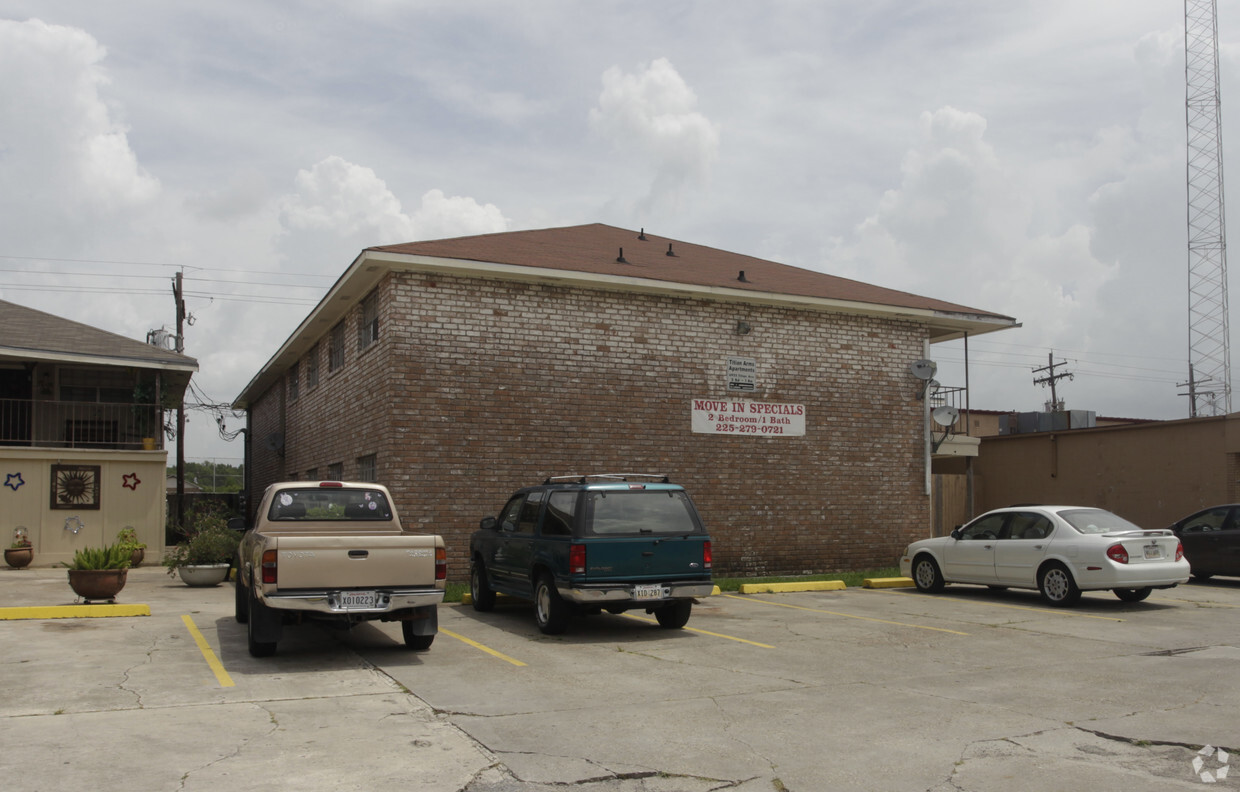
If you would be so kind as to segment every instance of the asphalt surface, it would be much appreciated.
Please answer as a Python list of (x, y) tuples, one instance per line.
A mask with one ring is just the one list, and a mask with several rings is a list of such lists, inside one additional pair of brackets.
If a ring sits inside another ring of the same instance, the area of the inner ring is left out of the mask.
[(1152, 790), (1185, 789), (1240, 787), (1240, 769), (1230, 778), (1230, 750), (1240, 747), (1240, 690), (1231, 678), (1240, 660), (1240, 580), (1218, 580), (1156, 593), (1144, 603), (1124, 604), (1107, 593), (1088, 594), (1075, 610), (1048, 609), (1031, 593), (956, 586), (935, 597), (902, 588), (713, 596), (697, 606), (686, 630), (666, 632), (645, 617), (605, 615), (577, 619), (562, 637), (538, 634), (528, 604), (508, 601), (486, 615), (460, 605), (441, 606), (439, 637), (426, 653), (403, 649), (397, 626), (368, 624), (346, 632), (310, 627), (288, 628), (275, 658), (250, 658), (243, 628), (232, 619), (232, 584), (196, 590), (147, 567), (132, 570), (117, 603), (147, 606), (151, 615), (50, 618), (75, 601), (63, 569), (0, 570), (0, 663), (6, 688), (0, 708), (0, 785), (13, 790), (435, 790), (439, 792), (638, 792), (880, 790)]

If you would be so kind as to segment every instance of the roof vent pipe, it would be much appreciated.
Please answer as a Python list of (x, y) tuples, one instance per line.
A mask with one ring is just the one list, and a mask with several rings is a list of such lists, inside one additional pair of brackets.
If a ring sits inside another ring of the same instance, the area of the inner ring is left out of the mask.
[(676, 257), (677, 254), (674, 253), (672, 249), (672, 243), (669, 243), (668, 249), (665, 255), (671, 257)]
[(747, 283), (748, 281), (745, 275), (745, 270), (740, 270), (736, 281)]
[(642, 227), (640, 231), (638, 239), (643, 241), (647, 240), (647, 238), (644, 234), (644, 227)]
[(623, 249), (622, 246), (619, 250), (619, 254), (615, 262), (622, 263), (628, 263), (624, 256)]

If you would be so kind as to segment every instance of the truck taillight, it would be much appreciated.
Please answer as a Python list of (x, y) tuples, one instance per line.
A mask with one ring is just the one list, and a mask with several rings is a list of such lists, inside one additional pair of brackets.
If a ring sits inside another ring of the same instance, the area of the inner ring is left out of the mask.
[(582, 544), (574, 544), (570, 546), (569, 559), (569, 564), (570, 574), (585, 574), (586, 570), (586, 546)]
[(446, 580), (447, 576), (447, 566), (446, 549), (442, 547), (437, 547), (435, 553), (435, 580)]
[(1129, 562), (1129, 556), (1125, 548), (1122, 544), (1114, 544), (1106, 550), (1106, 556), (1117, 563), (1126, 564)]
[(708, 570), (712, 568), (712, 551), (711, 542), (708, 540), (703, 542), (703, 568)]
[(265, 550), (262, 556), (261, 565), (261, 579), (264, 584), (277, 584), (277, 552), (274, 550)]

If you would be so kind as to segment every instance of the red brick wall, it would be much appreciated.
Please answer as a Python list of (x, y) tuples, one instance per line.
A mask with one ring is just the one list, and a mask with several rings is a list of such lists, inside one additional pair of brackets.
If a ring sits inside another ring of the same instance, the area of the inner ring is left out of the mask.
[[(283, 477), (342, 461), (345, 479), (357, 475), (356, 457), (375, 453), (379, 480), (391, 487), (407, 527), (445, 535), (452, 579), (466, 578), (468, 538), (482, 516), (496, 513), (512, 490), (551, 475), (604, 472), (660, 472), (687, 486), (712, 534), (716, 575), (798, 574), (892, 566), (908, 540), (925, 536), (928, 517), (922, 450), (921, 404), (907, 364), (923, 356), (924, 331), (916, 323), (683, 298), (399, 272), (381, 282), (380, 340), (374, 348), (357, 353), (357, 308), (347, 318), (345, 369), (328, 374), (326, 336), (320, 346), (320, 385), (288, 405)], [(806, 436), (783, 438), (693, 434), (690, 429), (690, 400), (704, 398), (805, 404)], [(727, 392), (724, 372), (729, 355), (757, 359), (757, 393)], [(258, 430), (254, 436), (254, 498), (258, 497), (276, 468)], [(282, 394), (276, 387), (253, 405), (254, 420), (269, 421)], [(753, 328), (747, 336), (734, 333), (740, 318)]]

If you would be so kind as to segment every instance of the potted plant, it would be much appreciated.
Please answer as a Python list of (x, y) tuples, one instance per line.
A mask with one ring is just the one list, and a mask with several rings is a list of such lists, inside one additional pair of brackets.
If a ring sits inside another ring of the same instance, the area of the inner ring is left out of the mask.
[(127, 526), (118, 532), (117, 537), (117, 544), (130, 550), (131, 554), (131, 559), (130, 568), (135, 568), (139, 566), (144, 559), (146, 544), (139, 541), (136, 531), (133, 527)]
[(229, 529), (226, 511), (222, 505), (208, 502), (200, 505), (190, 514), (186, 526), (181, 532), (184, 537), (177, 545), (169, 550), (162, 563), (169, 575), (178, 574), (188, 586), (217, 586), (227, 578), (232, 562), (236, 556), (240, 540), (239, 534)]
[(126, 582), (131, 555), (131, 551), (116, 544), (98, 548), (84, 548), (76, 551), (73, 560), (68, 566), (68, 578), (71, 589), (80, 597), (88, 602), (95, 600), (104, 600), (113, 601)]
[(33, 548), (25, 528), (19, 526), (14, 532), (13, 542), (5, 551), (5, 562), (12, 568), (19, 569), (27, 566), (33, 561)]

